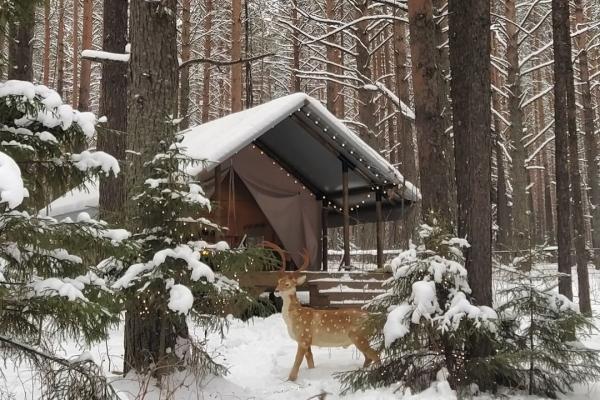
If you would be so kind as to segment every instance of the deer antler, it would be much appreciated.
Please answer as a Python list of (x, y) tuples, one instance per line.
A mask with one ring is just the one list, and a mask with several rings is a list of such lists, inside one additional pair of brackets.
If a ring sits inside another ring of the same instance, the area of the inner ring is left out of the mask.
[(284, 273), (286, 269), (286, 264), (285, 251), (280, 247), (274, 243), (273, 243), (269, 241), (263, 241), (261, 244), (263, 247), (272, 249), (273, 250), (278, 253), (281, 259), (281, 261), (282, 265), (279, 271), (280, 273)]
[(303, 262), (301, 266), (297, 269), (297, 272), (299, 272), (303, 271), (308, 267), (310, 260), (309, 252), (307, 248), (304, 248), (302, 252), (300, 254), (303, 260)]

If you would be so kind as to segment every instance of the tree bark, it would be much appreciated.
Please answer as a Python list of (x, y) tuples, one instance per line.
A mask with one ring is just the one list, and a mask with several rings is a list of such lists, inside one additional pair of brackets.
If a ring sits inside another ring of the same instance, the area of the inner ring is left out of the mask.
[[(585, 152), (587, 163), (587, 181), (589, 202), (591, 207), (592, 219), (592, 245), (594, 249), (594, 257), (596, 266), (600, 266), (600, 250), (595, 250), (600, 248), (600, 182), (598, 162), (598, 144), (595, 129), (595, 112), (591, 95), (590, 74), (587, 47), (589, 39), (587, 33), (583, 33), (577, 37), (576, 42), (579, 53), (579, 78), (581, 82), (582, 101), (583, 111), (583, 124)], [(576, 29), (583, 29), (586, 19), (583, 8), (582, 0), (575, 0), (575, 15), (577, 24)]]
[(446, 153), (446, 142), (447, 138), (443, 123), (441, 97), (439, 93), (440, 73), (436, 60), (437, 53), (435, 35), (435, 23), (433, 17), (432, 0), (409, 0), (408, 5), (412, 67), (412, 71), (416, 118), (415, 122), (418, 146), (419, 166), (422, 171), (428, 171), (420, 175), (420, 187), (422, 195), (422, 214), (425, 222), (432, 225), (435, 221), (446, 228), (451, 232), (454, 226), (452, 208), (450, 200), (450, 193), (452, 189), (449, 158), (450, 154)]
[[(78, 103), (78, 110), (85, 111), (89, 110), (90, 94), (91, 65), (91, 61), (86, 59), (81, 59), (80, 80)], [(82, 50), (92, 49), (93, 35), (93, 0), (83, 0), (83, 18), (82, 41)]]
[(568, 141), (569, 153), (569, 172), (571, 187), (571, 202), (573, 217), (572, 223), (574, 239), (578, 277), (578, 288), (579, 308), (582, 313), (591, 314), (591, 309), (589, 279), (587, 267), (588, 257), (585, 239), (585, 223), (583, 207), (581, 177), (579, 163), (579, 150), (577, 126), (577, 110), (575, 94), (573, 64), (571, 56), (570, 21), (569, 9), (568, 5), (565, 10), (568, 36), (563, 37), (566, 43), (564, 51), (568, 58), (565, 58), (566, 67), (567, 105)]
[[(120, 62), (105, 61), (102, 66), (102, 74), (100, 88), (100, 114), (106, 116), (108, 120), (104, 127), (98, 129), (98, 150), (105, 151), (121, 161), (125, 160), (127, 120), (127, 64)], [(127, 18), (128, 8), (127, 3), (120, 0), (104, 0), (103, 29), (103, 50), (109, 52), (124, 53), (127, 42)], [(100, 176), (100, 196), (99, 200), (100, 214), (103, 219), (114, 222), (121, 220), (126, 203), (126, 192), (124, 179), (124, 174), (120, 174), (116, 177)]]
[(17, 21), (9, 21), (8, 60), (8, 79), (28, 81), (33, 81), (33, 67), (32, 63), (33, 51), (33, 41), (35, 21), (35, 6), (33, 2), (28, 2), (22, 6), (23, 10), (22, 17)]
[[(185, 129), (189, 126), (190, 82), (190, 66), (181, 69), (180, 79), (179, 100), (179, 116), (182, 120), (179, 125), (179, 129)], [(181, 31), (181, 58), (183, 62), (189, 60), (191, 56), (191, 0), (182, 0), (181, 4), (181, 16), (182, 20)]]
[[(231, 60), (237, 60), (241, 59), (241, 42), (242, 10), (242, 0), (232, 0), (232, 14), (231, 37)], [(231, 66), (231, 112), (237, 112), (242, 110), (242, 63), (238, 63)]]
[[(358, 89), (358, 119), (360, 123), (359, 128), (360, 136), (372, 147), (378, 150), (377, 139), (373, 130), (375, 115), (375, 106), (373, 100), (373, 91), (368, 88), (362, 87)], [(370, 41), (368, 32), (369, 22), (367, 19), (357, 23), (355, 32), (356, 40), (356, 67), (358, 74), (362, 79), (365, 84), (370, 83), (372, 77), (371, 64), (371, 55), (369, 51), (369, 45)], [(356, 13), (354, 18), (358, 19), (369, 15), (369, 10), (370, 0), (361, 0), (356, 2), (355, 9)]]
[(57, 69), (56, 90), (58, 94), (62, 97), (64, 88), (64, 75), (65, 53), (64, 39), (65, 33), (65, 25), (64, 18), (65, 14), (64, 5), (64, 0), (59, 0), (58, 11), (58, 21), (57, 44)]
[[(292, 62), (291, 85), (291, 92), (301, 92), (301, 81), (298, 75), (298, 71), (300, 67), (300, 44), (296, 33), (292, 33)], [(292, 0), (291, 20), (294, 26), (298, 26), (298, 17), (297, 2), (296, 0)]]
[(49, 86), (50, 74), (50, 46), (51, 42), (50, 35), (50, 0), (44, 0), (44, 41), (43, 64), (43, 79), (42, 81), (45, 86)]
[(505, 0), (505, 17), (514, 23), (506, 23), (507, 39), (507, 50), (508, 72), (506, 83), (508, 98), (508, 105), (510, 125), (510, 133), (512, 168), (511, 172), (512, 178), (512, 225), (513, 231), (511, 235), (513, 248), (519, 250), (528, 249), (531, 229), (528, 218), (528, 197), (526, 191), (528, 184), (528, 177), (525, 163), (526, 153), (523, 141), (524, 132), (523, 117), (523, 111), (521, 107), (521, 89), (519, 59), (519, 31), (516, 25), (517, 21), (516, 14), (516, 0)]
[(76, 108), (78, 104), (79, 86), (79, 1), (75, 0), (73, 3), (73, 10), (72, 43), (72, 106)]
[[(341, 88), (339, 83), (329, 79), (326, 83), (326, 95), (327, 107), (337, 118), (342, 118), (344, 117), (339, 115), (339, 110), (337, 106), (338, 102), (337, 96), (341, 96), (340, 91)], [(339, 50), (332, 46), (326, 46), (327, 63), (326, 70), (329, 74), (336, 75), (340, 73), (339, 67), (334, 64), (339, 64)], [(336, 0), (325, 0), (325, 8), (326, 18), (330, 20), (336, 20)], [(328, 41), (335, 42), (337, 35), (333, 35), (328, 37)], [(334, 27), (328, 24), (327, 27), (328, 32), (332, 31)]]
[[(178, 84), (178, 60), (176, 19), (177, 13), (177, 0), (166, 0), (158, 3), (141, 0), (130, 0), (130, 34), (131, 52), (128, 75), (128, 113), (127, 117), (128, 149), (140, 154), (127, 153), (132, 156), (126, 172), (127, 188), (139, 187), (145, 178), (142, 166), (159, 152), (161, 139), (171, 140), (175, 127), (168, 121), (169, 115), (174, 115), (176, 108)], [(162, 323), (160, 313), (156, 312), (142, 319), (138, 312), (140, 306), (134, 299), (128, 307), (125, 328), (125, 370), (147, 371), (151, 363), (160, 361), (162, 356), (160, 341), (161, 335), (154, 334)], [(160, 332), (167, 332), (163, 348), (174, 348), (177, 332), (172, 326)], [(135, 205), (131, 204), (128, 208), (130, 212), (129, 219), (135, 218)], [(159, 304), (150, 306), (159, 309)]]
[(570, 42), (569, 5), (567, 0), (552, 0), (552, 14), (554, 61), (554, 80), (555, 148), (556, 200), (558, 259), (558, 271), (565, 274), (559, 278), (559, 293), (571, 299), (573, 295), (572, 288), (570, 251), (571, 243), (570, 220), (570, 191), (569, 186), (567, 104), (568, 69), (571, 64)]
[(473, 0), (449, 0), (449, 33), (451, 77), (451, 93), (455, 142), (455, 154), (458, 212), (458, 235), (469, 240), (471, 247), (466, 250), (466, 266), (473, 297), (478, 304), (492, 306), (491, 213), (491, 139), (490, 28), (490, 5), (489, 1)]
[[(211, 66), (209, 63), (205, 63), (203, 67), (202, 94), (202, 113), (201, 118), (203, 124), (209, 121), (210, 102), (210, 90)], [(204, 33), (205, 37), (204, 46), (204, 58), (210, 59), (212, 51), (212, 26), (213, 4), (213, 0), (205, 0), (205, 5), (206, 13), (204, 25)]]

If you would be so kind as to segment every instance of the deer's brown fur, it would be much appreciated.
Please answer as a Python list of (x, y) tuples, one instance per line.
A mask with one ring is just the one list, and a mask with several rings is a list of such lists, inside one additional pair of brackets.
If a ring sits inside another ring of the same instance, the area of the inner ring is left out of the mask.
[(305, 251), (303, 255), (304, 263), (296, 272), (285, 272), (285, 253), (279, 246), (265, 241), (264, 245), (278, 252), (282, 260), (282, 265), (276, 291), (280, 294), (283, 300), (282, 314), (290, 337), (298, 343), (297, 351), (293, 367), (288, 378), (293, 381), (297, 379), (299, 368), (305, 357), (309, 368), (315, 368), (311, 349), (312, 345), (323, 347), (345, 347), (354, 344), (365, 357), (364, 367), (373, 362), (379, 363), (379, 354), (371, 348), (368, 340), (369, 332), (365, 325), (368, 315), (366, 311), (359, 309), (315, 309), (302, 306), (296, 297), (296, 287), (303, 284), (307, 277), (299, 273), (308, 267), (308, 257)]

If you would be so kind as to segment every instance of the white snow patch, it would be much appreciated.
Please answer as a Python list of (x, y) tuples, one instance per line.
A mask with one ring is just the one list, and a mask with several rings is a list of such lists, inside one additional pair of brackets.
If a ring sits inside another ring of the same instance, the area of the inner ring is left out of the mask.
[(169, 309), (175, 312), (183, 314), (188, 314), (193, 305), (194, 300), (193, 295), (191, 291), (187, 286), (180, 284), (176, 284), (170, 287), (168, 305)]
[(13, 159), (4, 153), (0, 151), (0, 203), (7, 203), (9, 208), (14, 208), (18, 206), (23, 202), (24, 198), (28, 196), (28, 192), (24, 185), (19, 167)]

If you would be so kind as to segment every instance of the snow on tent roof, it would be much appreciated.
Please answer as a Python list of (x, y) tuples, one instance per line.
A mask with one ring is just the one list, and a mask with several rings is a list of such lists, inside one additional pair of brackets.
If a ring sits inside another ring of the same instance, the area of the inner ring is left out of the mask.
[[(233, 156), (248, 145), (255, 143), (272, 148), (276, 146), (275, 153), (286, 153), (280, 159), (296, 158), (295, 166), (307, 161), (322, 162), (321, 170), (332, 168), (331, 161), (328, 165), (323, 158), (312, 161), (308, 143), (303, 155), (303, 143), (314, 139), (291, 138), (291, 134), (307, 131), (331, 152), (334, 160), (341, 157), (349, 161), (367, 183), (366, 185), (396, 186), (407, 201), (417, 201), (421, 198), (418, 189), (403, 178), (402, 174), (333, 115), (317, 100), (304, 93), (295, 93), (255, 107), (182, 131), (183, 138), (182, 145), (189, 156), (206, 161), (204, 168), (209, 170)], [(292, 143), (287, 139), (295, 139), (298, 146), (292, 150), (288, 149)], [(294, 120), (296, 126), (290, 125), (289, 120)]]

